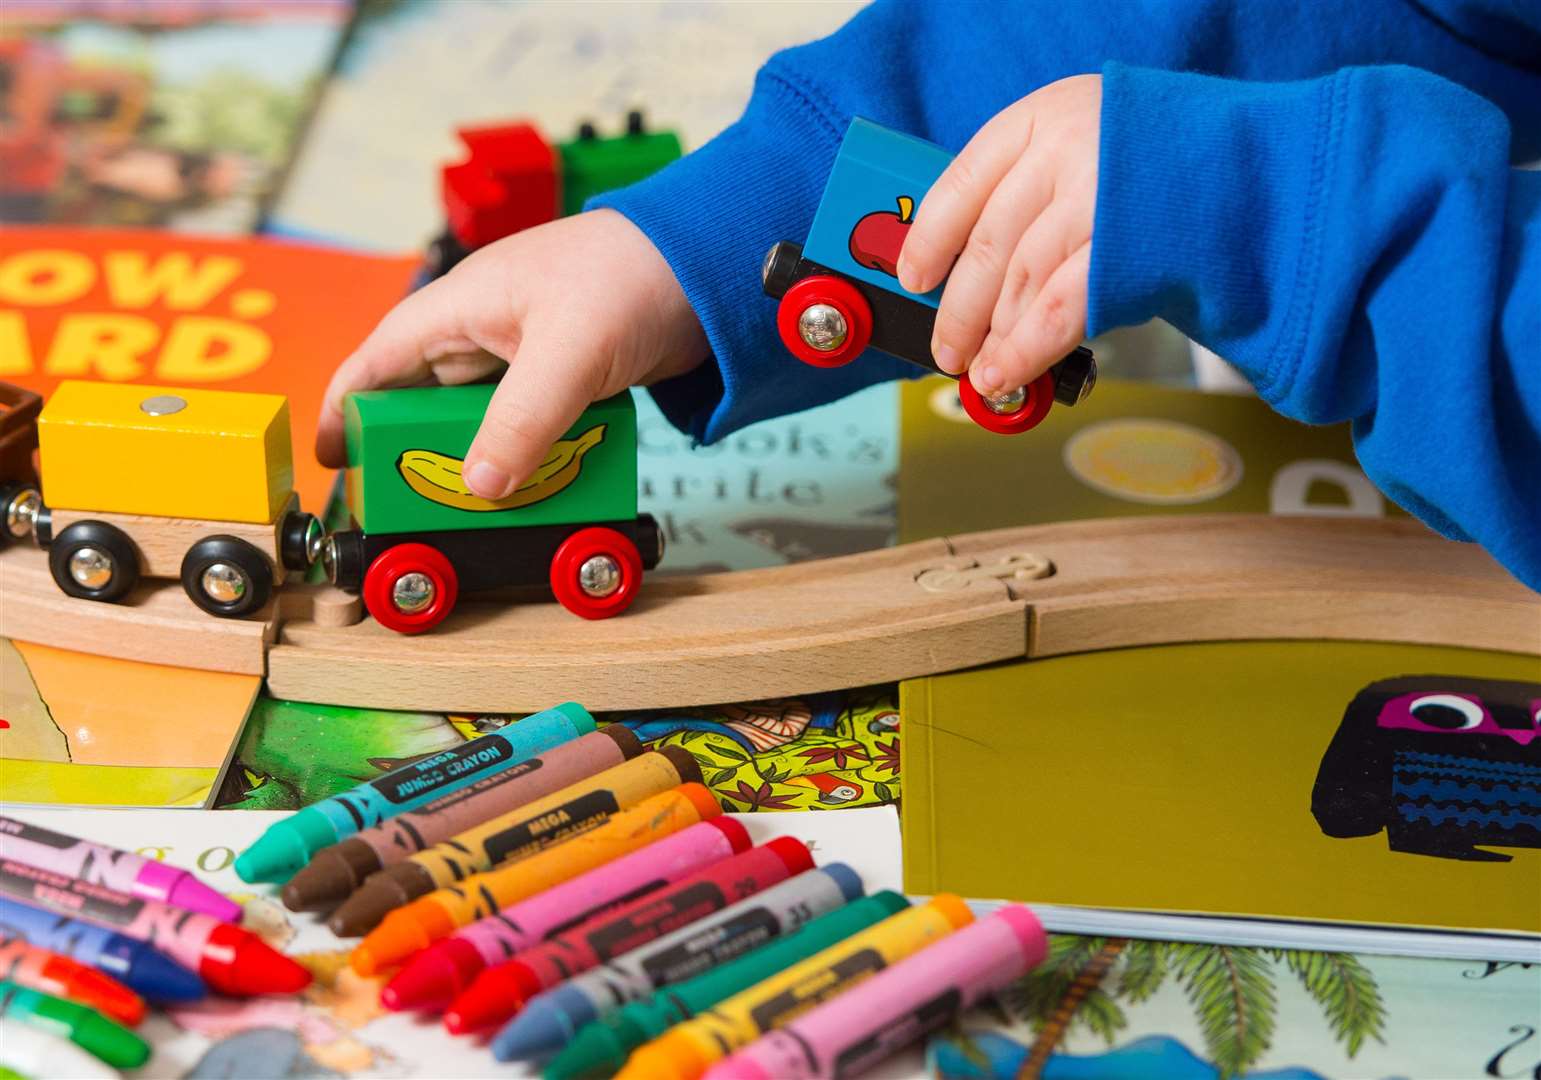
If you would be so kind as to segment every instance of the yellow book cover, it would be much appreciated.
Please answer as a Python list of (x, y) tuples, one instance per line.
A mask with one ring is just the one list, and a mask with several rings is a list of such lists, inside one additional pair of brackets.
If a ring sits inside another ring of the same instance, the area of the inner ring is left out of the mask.
[(1434, 647), (1327, 642), (1240, 642), (1130, 649), (1038, 660), (906, 682), (901, 686), (903, 803), (906, 889), (1087, 908), (1541, 936), (1541, 666), (1531, 657)]

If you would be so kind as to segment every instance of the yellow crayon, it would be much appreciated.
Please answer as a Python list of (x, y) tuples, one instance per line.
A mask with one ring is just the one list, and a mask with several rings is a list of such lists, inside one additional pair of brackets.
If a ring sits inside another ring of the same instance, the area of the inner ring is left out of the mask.
[(475, 874), (528, 857), (603, 824), (610, 816), (681, 784), (701, 781), (700, 769), (691, 753), (678, 747), (667, 747), (638, 756), (483, 822), (467, 822), (470, 828), (371, 875), (329, 918), (330, 928), (340, 936), (357, 936), (376, 927), (387, 914), (439, 888), (450, 886)]
[(401, 962), (411, 954), (481, 918), (695, 824), (722, 814), (714, 795), (699, 783), (689, 783), (652, 797), (607, 819), (602, 825), (534, 855), (436, 891), (390, 913), (351, 954), (350, 963), (361, 975), (370, 976)]
[(812, 956), (701, 1013), (634, 1051), (615, 1080), (696, 1080), (717, 1061), (874, 974), (973, 921), (972, 913), (959, 896), (940, 893), (925, 905), (909, 908)]

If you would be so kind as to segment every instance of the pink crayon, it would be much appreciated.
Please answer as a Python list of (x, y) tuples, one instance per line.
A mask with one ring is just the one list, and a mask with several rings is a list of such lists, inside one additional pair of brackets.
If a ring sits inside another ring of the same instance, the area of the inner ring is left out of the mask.
[(23, 822), (9, 817), (0, 817), (0, 855), (134, 896), (206, 914), (225, 922), (238, 923), (242, 916), (242, 907), (198, 880), (189, 872), (139, 855)]
[(311, 982), (310, 972), (276, 951), (251, 932), (205, 915), (134, 896), (10, 859), (0, 859), (0, 894), (51, 912), (95, 924), (156, 947), (170, 958), (197, 972), (210, 987), (221, 993), (240, 996), (298, 992)]
[(1026, 907), (1010, 904), (915, 953), (764, 1036), (713, 1066), (702, 1080), (800, 1080), (817, 1077), (849, 1077), (861, 1073), (900, 1048), (949, 1022), (953, 1017), (1027, 973), (1046, 956), (1047, 938), (1039, 921)]
[(511, 959), (518, 953), (605, 910), (639, 898), (711, 864), (749, 849), (750, 841), (745, 827), (730, 817), (721, 817), (698, 823), (610, 863), (587, 872), (463, 928), (415, 955), (382, 991), (382, 1001), (391, 1009), (441, 1009), (466, 989), (485, 968)]

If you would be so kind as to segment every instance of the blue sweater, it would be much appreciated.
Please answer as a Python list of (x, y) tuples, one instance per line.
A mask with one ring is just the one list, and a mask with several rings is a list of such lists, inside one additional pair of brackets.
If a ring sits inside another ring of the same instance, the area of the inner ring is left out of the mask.
[(806, 408), (917, 369), (876, 354), (834, 372), (803, 367), (777, 344), (773, 302), (760, 294), (758, 265), (773, 241), (805, 237), (841, 136), (853, 114), (959, 149), (990, 116), (1039, 86), (1075, 73), (1103, 73), (1099, 184), (1092, 245), (1088, 323), (1090, 335), (1160, 317), (1237, 365), (1278, 412), (1308, 423), (1351, 421), (1360, 463), (1385, 493), (1447, 536), (1480, 542), (1529, 587), (1541, 589), (1541, 173), (1513, 167), (1541, 156), (1541, 0), (958, 0), (878, 0), (830, 38), (776, 54), (760, 72), (744, 117), (702, 148), (646, 182), (595, 201), (628, 215), (663, 252), (704, 325), (716, 360), (652, 390), (675, 424), (708, 443), (749, 422)]

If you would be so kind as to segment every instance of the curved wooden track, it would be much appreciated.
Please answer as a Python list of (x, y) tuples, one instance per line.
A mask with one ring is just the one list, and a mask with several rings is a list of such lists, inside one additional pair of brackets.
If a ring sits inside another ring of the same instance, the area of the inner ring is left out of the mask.
[(339, 627), (335, 592), (289, 591), (283, 610), (235, 623), (206, 618), (168, 584), (143, 589), (125, 607), (95, 604), (58, 595), (36, 550), (0, 554), (0, 635), (137, 659), (226, 670), (265, 671), (273, 695), (297, 700), (432, 711), (523, 711), (571, 698), (599, 710), (681, 706), (813, 692), (959, 669), (996, 661), (1155, 643), (1242, 639), (1344, 639), (1454, 645), (1541, 654), (1541, 598), (1514, 581), (1475, 546), (1446, 542), (1412, 522), (1218, 515), (1110, 520), (1008, 529), (772, 569), (651, 581), (626, 616), (597, 623), (580, 621), (552, 603), (511, 603), (499, 598), (468, 600), (437, 632), (403, 639), (369, 621)]

